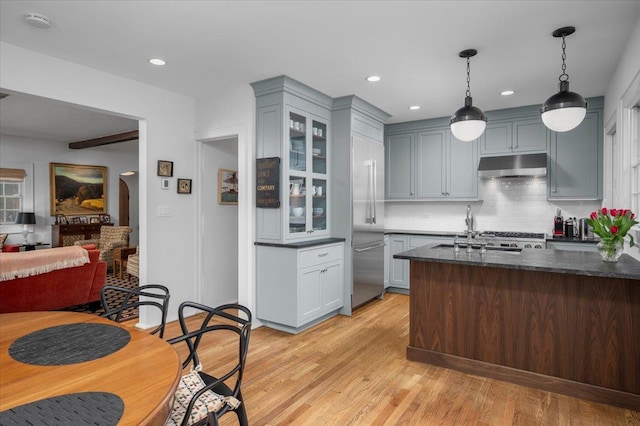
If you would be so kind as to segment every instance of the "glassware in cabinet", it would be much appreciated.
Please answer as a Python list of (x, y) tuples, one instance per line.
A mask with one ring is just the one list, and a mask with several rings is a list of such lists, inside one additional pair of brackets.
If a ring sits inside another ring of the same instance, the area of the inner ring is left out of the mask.
[(327, 230), (327, 183), (325, 179), (313, 179), (312, 194), (312, 227), (313, 231), (322, 231)]
[(306, 118), (302, 115), (293, 112), (289, 112), (289, 169), (296, 171), (306, 171), (307, 150), (306, 133)]
[(312, 169), (313, 173), (322, 174), (327, 174), (327, 125), (316, 120), (312, 120)]
[(298, 176), (290, 176), (289, 179), (289, 233), (294, 234), (307, 232), (307, 216), (306, 201), (307, 197), (306, 192), (306, 178)]

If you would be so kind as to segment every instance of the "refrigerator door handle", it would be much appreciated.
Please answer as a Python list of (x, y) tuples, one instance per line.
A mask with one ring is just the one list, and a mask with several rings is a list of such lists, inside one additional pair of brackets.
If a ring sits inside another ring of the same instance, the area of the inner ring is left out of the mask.
[(354, 248), (353, 250), (356, 252), (362, 252), (377, 248), (383, 247), (386, 245), (383, 243), (363, 248)]
[(377, 223), (376, 205), (377, 201), (377, 167), (376, 160), (372, 160), (372, 178), (373, 194), (371, 202), (372, 208), (372, 223), (375, 224)]
[(370, 224), (375, 223), (374, 220), (372, 204), (373, 193), (374, 187), (373, 180), (374, 168), (373, 161), (367, 161), (368, 170), (367, 179), (367, 199), (366, 216), (365, 223)]

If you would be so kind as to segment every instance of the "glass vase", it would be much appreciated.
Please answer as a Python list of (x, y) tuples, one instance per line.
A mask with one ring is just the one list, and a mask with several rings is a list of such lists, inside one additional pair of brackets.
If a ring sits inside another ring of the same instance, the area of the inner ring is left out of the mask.
[(597, 245), (598, 250), (604, 262), (617, 262), (622, 253), (624, 249), (624, 245), (623, 242), (617, 241), (600, 241)]

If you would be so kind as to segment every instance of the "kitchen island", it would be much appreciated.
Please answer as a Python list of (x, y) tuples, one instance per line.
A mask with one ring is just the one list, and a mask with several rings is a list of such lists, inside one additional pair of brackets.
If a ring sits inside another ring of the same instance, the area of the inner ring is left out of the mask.
[(410, 335), (407, 356), (409, 360), (423, 362), (604, 403), (640, 410), (640, 262), (627, 255), (622, 255), (618, 263), (603, 263), (598, 253), (531, 249), (520, 251), (492, 251), (482, 254), (478, 250), (454, 252), (452, 248), (429, 245), (394, 255), (395, 258), (410, 260)]

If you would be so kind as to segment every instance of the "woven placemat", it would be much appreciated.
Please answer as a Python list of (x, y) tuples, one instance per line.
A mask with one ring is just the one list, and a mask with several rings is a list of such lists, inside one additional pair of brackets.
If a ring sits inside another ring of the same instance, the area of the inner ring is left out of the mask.
[(29, 403), (0, 412), (0, 425), (6, 426), (19, 425), (58, 425), (62, 426), (77, 425), (88, 425), (107, 426), (116, 425), (122, 416), (124, 409), (124, 403), (120, 397), (114, 394), (102, 392), (84, 392), (57, 396)]
[(13, 359), (27, 364), (47, 366), (66, 365), (90, 361), (112, 354), (127, 345), (131, 338), (129, 331), (114, 325), (90, 323), (76, 323), (63, 325), (42, 329), (24, 336), (14, 341), (9, 348), (9, 354)]

